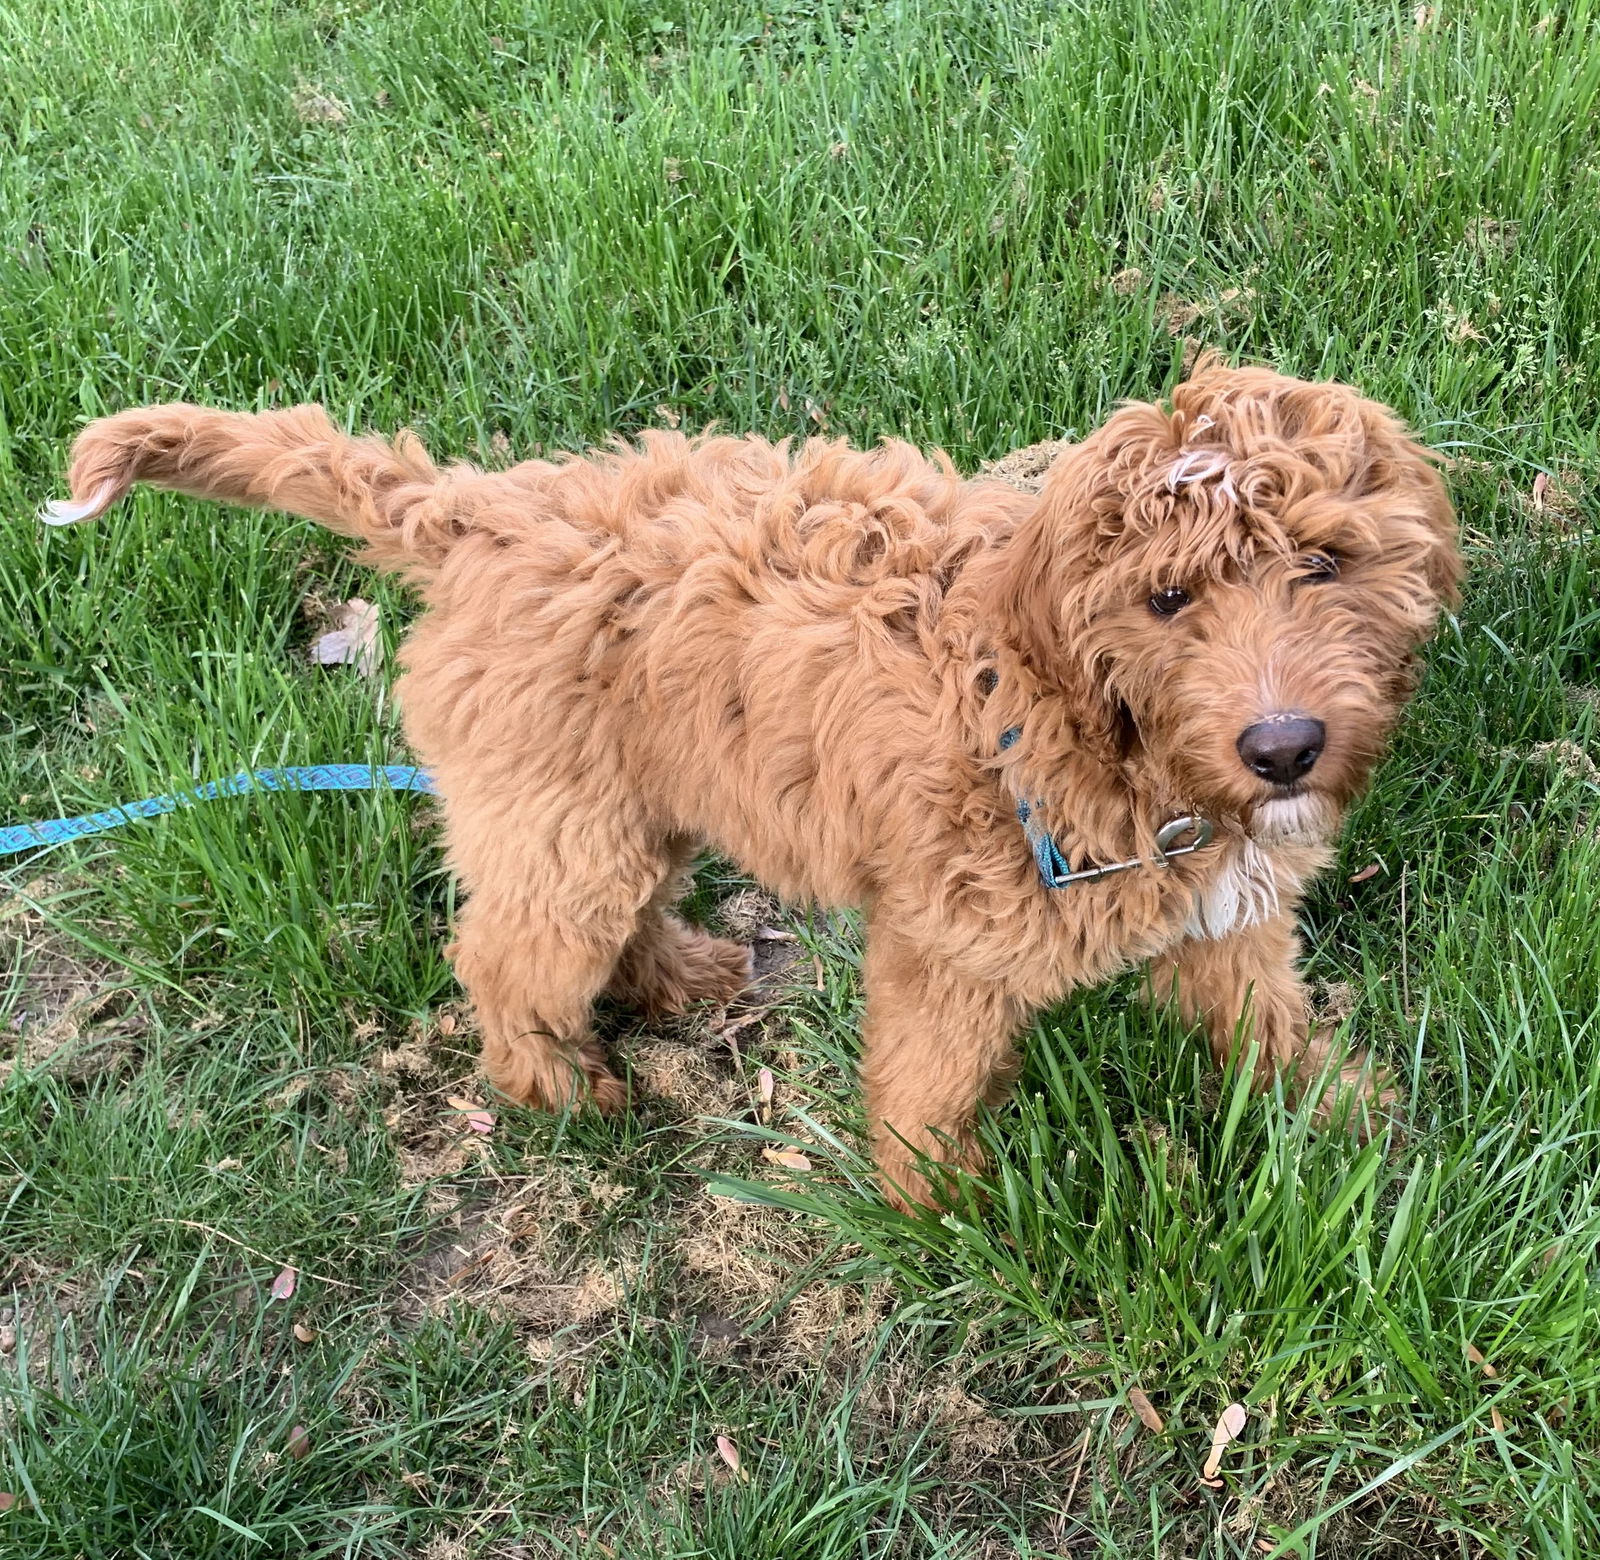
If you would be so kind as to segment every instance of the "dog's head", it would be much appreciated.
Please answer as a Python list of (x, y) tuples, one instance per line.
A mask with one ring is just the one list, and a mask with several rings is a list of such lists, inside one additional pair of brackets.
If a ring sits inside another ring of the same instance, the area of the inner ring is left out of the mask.
[(1456, 592), (1461, 569), (1453, 513), (1434, 463), (1388, 410), (1342, 385), (1305, 383), (1259, 368), (1231, 369), (1207, 358), (1173, 395), (1171, 409), (1132, 403), (1056, 462), (1031, 520), (1019, 531), (1003, 631), (1036, 678), (1082, 706), (1073, 712), (1083, 739), (1154, 773), (1171, 795), (1264, 838), (1326, 834), (1363, 786), (1414, 680), (1417, 651)]

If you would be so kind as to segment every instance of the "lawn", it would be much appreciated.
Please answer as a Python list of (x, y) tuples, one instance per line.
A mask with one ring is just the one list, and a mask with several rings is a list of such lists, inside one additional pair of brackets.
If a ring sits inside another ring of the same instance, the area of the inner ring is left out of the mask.
[[(762, 1558), (1584, 1556), (1600, 1553), (1600, 23), (1591, 5), (913, 0), (880, 5), (748, 0), (21, 0), (0, 23), (0, 823), (88, 811), (262, 764), (408, 761), (384, 675), (308, 661), (338, 602), (375, 602), (387, 655), (413, 608), (309, 524), (142, 493), (93, 527), (48, 533), (33, 521), (86, 417), (174, 397), (245, 408), (320, 399), (351, 426), (416, 427), (434, 451), (494, 463), (658, 425), (917, 439), (967, 467), (1093, 426), (1119, 397), (1159, 395), (1199, 346), (1361, 385), (1450, 455), (1472, 576), (1390, 757), (1304, 916), (1318, 1010), (1375, 1046), (1400, 1075), (1410, 1130), (1393, 1152), (1329, 1136), (1208, 1070), (1201, 1041), (1139, 1004), (1137, 978), (1071, 998), (1037, 1025), (1018, 1097), (989, 1120), (990, 1192), (939, 1220), (892, 1214), (866, 1180), (853, 1087), (859, 942), (855, 920), (776, 905), (718, 861), (700, 871), (697, 914), (763, 940), (763, 1008), (647, 1032), (622, 1012), (605, 1018), (641, 1100), (625, 1122), (542, 1118), (488, 1098), (442, 947), (454, 906), (426, 799), (386, 794), (226, 799), (63, 848), (0, 860), (0, 1551), (9, 1557), (496, 1556)], [(1248, 1411), (1213, 1487), (1200, 1479), (1214, 1424), (1230, 1402)]]

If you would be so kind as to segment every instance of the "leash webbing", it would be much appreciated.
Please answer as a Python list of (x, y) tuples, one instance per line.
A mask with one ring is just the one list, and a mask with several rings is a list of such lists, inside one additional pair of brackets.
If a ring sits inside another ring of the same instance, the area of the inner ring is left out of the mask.
[[(1072, 874), (1073, 869), (1055, 839), (1042, 825), (1036, 815), (1035, 809), (1028, 801), (1019, 799), (1016, 804), (1016, 815), (1023, 828), (1044, 886), (1054, 889)], [(1000, 736), (1000, 747), (1003, 752), (1013, 746), (1021, 737), (1023, 729), (1019, 726), (1007, 730)]]
[(414, 766), (327, 765), (267, 768), (243, 772), (187, 790), (144, 799), (95, 813), (0, 827), (0, 855), (56, 845), (123, 826), (129, 822), (171, 813), (197, 802), (257, 792), (300, 791), (350, 791), (386, 788), (433, 794), (433, 785), (426, 771)]
[[(1033, 855), (1042, 884), (1053, 891), (1071, 884), (1097, 881), (1111, 875), (1147, 865), (1166, 866), (1175, 858), (1203, 849), (1213, 840), (1213, 824), (1204, 817), (1188, 815), (1172, 818), (1156, 834), (1157, 856), (1100, 864), (1091, 863), (1075, 871), (1051, 833), (1043, 825), (1036, 805), (1019, 798), (1016, 803), (1016, 814)], [(1009, 750), (1022, 736), (1021, 726), (1008, 728), (1000, 737), (1000, 750)]]

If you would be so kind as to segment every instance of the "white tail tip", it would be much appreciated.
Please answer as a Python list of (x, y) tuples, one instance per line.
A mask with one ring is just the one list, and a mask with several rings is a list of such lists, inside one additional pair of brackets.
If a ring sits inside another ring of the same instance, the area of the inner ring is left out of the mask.
[(106, 480), (90, 499), (79, 501), (49, 501), (40, 512), (39, 518), (44, 524), (52, 526), (63, 526), (94, 518), (103, 512), (111, 503), (116, 487), (115, 481)]

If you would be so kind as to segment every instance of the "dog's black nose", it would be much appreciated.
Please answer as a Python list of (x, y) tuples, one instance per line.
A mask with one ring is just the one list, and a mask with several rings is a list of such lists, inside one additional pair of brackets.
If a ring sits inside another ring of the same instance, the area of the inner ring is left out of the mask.
[(1275, 715), (1248, 727), (1238, 737), (1237, 750), (1246, 767), (1262, 778), (1280, 785), (1292, 784), (1311, 770), (1323, 750), (1326, 732), (1323, 721), (1296, 715)]

